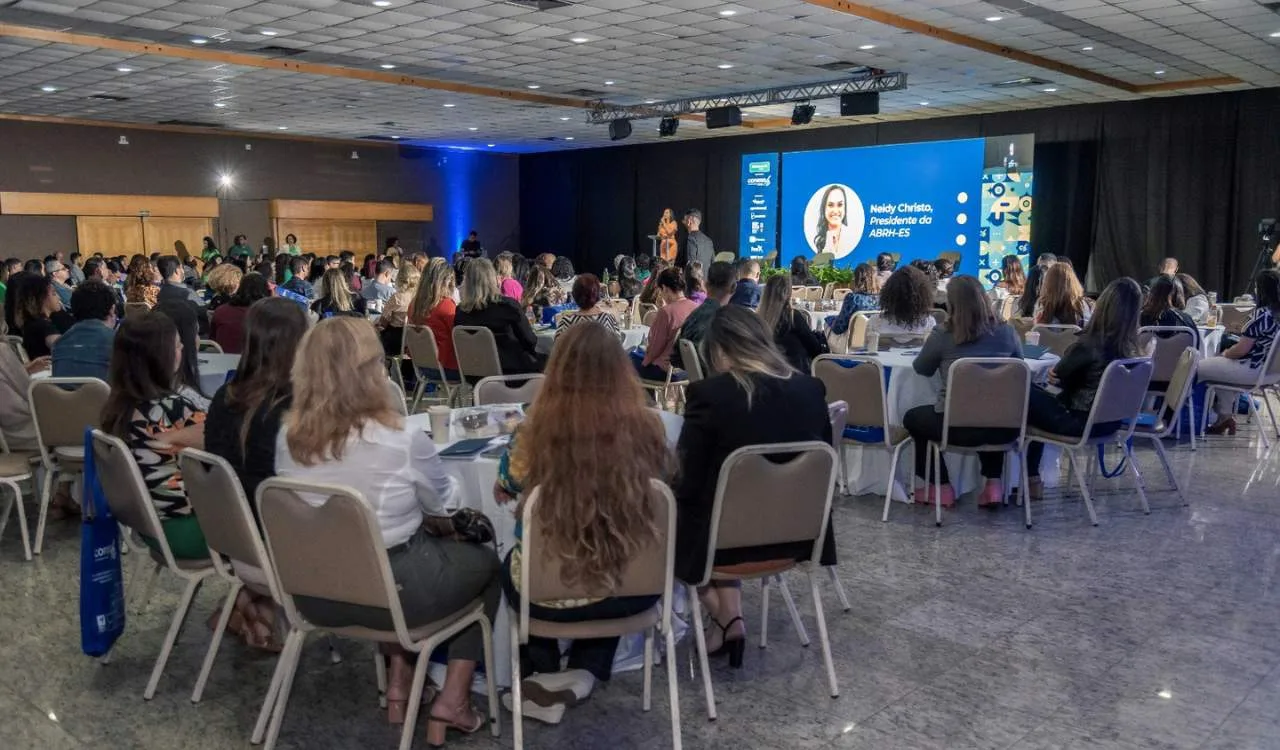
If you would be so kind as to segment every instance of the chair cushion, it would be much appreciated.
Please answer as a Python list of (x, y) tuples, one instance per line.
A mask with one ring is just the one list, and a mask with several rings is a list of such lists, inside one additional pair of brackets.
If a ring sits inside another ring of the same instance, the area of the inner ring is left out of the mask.
[[(462, 620), (483, 615), (484, 603), (481, 598), (477, 598), (448, 617), (408, 630), (409, 640), (415, 642), (420, 642)], [(398, 637), (394, 630), (377, 630), (360, 626), (349, 626), (345, 627), (325, 627), (321, 630), (348, 637), (378, 642), (397, 643)]]
[(85, 452), (83, 446), (63, 446), (54, 448), (53, 452), (54, 458), (62, 462), (83, 464), (85, 460)]
[[(213, 564), (211, 560), (207, 558), (203, 559), (183, 559), (175, 558), (175, 562), (178, 568), (183, 571), (195, 572), (208, 569), (213, 571)], [(157, 549), (150, 545), (146, 545), (150, 555), (153, 560), (160, 565), (164, 566), (166, 564), (162, 553)]]
[[(657, 604), (640, 614), (608, 620), (590, 620), (586, 622), (551, 622), (529, 618), (529, 635), (535, 635), (544, 638), (566, 638), (572, 640), (580, 638), (610, 638), (631, 633), (636, 633), (656, 625), (662, 618), (662, 604)], [(512, 617), (518, 616), (513, 610)]]
[(1134, 433), (1138, 435), (1160, 435), (1164, 433), (1167, 427), (1166, 423), (1162, 419), (1153, 425), (1138, 423), (1134, 429)]
[(1065, 447), (1073, 447), (1079, 445), (1095, 445), (1115, 442), (1116, 433), (1084, 439), (1083, 444), (1081, 436), (1061, 435), (1033, 427), (1028, 428), (1028, 439), (1033, 438), (1039, 441), (1045, 441), (1059, 444)]
[(0, 455), (0, 477), (11, 478), (29, 475), (31, 471), (31, 455), (27, 453), (6, 453)]
[(747, 562), (729, 565), (715, 566), (712, 571), (712, 580), (733, 580), (771, 576), (794, 568), (797, 564), (794, 559), (778, 559), (776, 560)]

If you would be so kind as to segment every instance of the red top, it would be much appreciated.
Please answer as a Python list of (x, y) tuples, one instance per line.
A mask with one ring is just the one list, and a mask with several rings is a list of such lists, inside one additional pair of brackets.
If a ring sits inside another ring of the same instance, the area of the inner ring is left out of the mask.
[(424, 324), (432, 330), (437, 346), (440, 363), (444, 369), (457, 371), (458, 365), (453, 344), (452, 335), (457, 307), (452, 298), (446, 297), (432, 309)]
[(210, 333), (212, 340), (218, 343), (224, 352), (238, 354), (242, 352), (244, 341), (244, 324), (249, 308), (228, 304), (220, 305), (213, 313), (210, 323)]

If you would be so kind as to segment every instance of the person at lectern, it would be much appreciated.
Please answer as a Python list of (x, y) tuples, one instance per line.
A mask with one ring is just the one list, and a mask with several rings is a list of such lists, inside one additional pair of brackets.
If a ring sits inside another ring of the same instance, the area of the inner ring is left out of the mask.
[(678, 253), (678, 243), (676, 237), (678, 229), (678, 225), (674, 218), (672, 210), (667, 207), (663, 212), (657, 227), (658, 243), (658, 256), (669, 263), (674, 263)]
[(688, 231), (685, 248), (685, 263), (701, 262), (704, 268), (708, 268), (714, 262), (715, 250), (712, 239), (700, 231), (702, 216), (698, 209), (689, 209), (684, 216), (684, 223)]

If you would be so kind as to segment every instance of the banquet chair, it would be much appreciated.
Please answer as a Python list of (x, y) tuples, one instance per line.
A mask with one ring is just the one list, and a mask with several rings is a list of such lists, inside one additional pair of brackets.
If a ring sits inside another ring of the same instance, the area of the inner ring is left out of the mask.
[(198, 353), (213, 353), (220, 354), (224, 353), (222, 347), (215, 341), (207, 339), (200, 339), (197, 344)]
[(1256, 369), (1258, 379), (1252, 384), (1242, 385), (1206, 380), (1200, 381), (1207, 385), (1204, 401), (1202, 430), (1208, 426), (1209, 408), (1220, 391), (1229, 394), (1234, 398), (1238, 395), (1244, 395), (1248, 404), (1250, 419), (1257, 424), (1265, 448), (1270, 448), (1270, 440), (1262, 423), (1254, 397), (1260, 398), (1267, 408), (1273, 428), (1280, 439), (1280, 429), (1268, 394), (1269, 390), (1280, 386), (1280, 359), (1277, 355), (1278, 346), (1273, 342), (1261, 366)]
[[(836, 401), (828, 404), (828, 413), (832, 431), (832, 447), (838, 455), (842, 452), (843, 431), (847, 423), (848, 403), (841, 401)], [(852, 610), (846, 593), (840, 580), (835, 566), (828, 566), (827, 569), (842, 609), (845, 613)], [(839, 464), (840, 471), (837, 476), (838, 488), (843, 495), (846, 486), (843, 475), (843, 460)]]
[(822, 286), (822, 296), (821, 300), (828, 300), (833, 299), (833, 295), (835, 287), (835, 282), (828, 282)]
[(650, 503), (658, 532), (650, 543), (635, 551), (622, 572), (617, 586), (607, 592), (610, 597), (660, 596), (661, 600), (646, 612), (623, 618), (570, 622), (555, 622), (537, 619), (530, 614), (530, 602), (598, 597), (602, 593), (586, 584), (566, 585), (561, 576), (562, 551), (541, 538), (541, 529), (534, 512), (543, 492), (542, 487), (535, 487), (524, 504), (522, 519), (523, 533), (519, 588), (519, 607), (511, 606), (510, 627), (513, 730), (515, 750), (523, 749), (523, 698), (518, 655), (531, 636), (558, 639), (608, 638), (640, 632), (644, 633), (644, 647), (642, 711), (650, 711), (654, 637), (660, 633), (664, 639), (673, 747), (678, 750), (682, 747), (678, 687), (678, 676), (673, 624), (676, 505), (671, 489), (659, 479), (650, 479), (651, 491), (644, 500)]
[(723, 251), (715, 254), (713, 258), (713, 262), (722, 262), (733, 263), (736, 259), (736, 253), (728, 251)]
[[(454, 326), (452, 334), (461, 382), (460, 387), (467, 385), (472, 386), (485, 377), (503, 375), (494, 335), (490, 329), (479, 326)], [(456, 400), (462, 402), (460, 395)]]
[(642, 314), (641, 319), (642, 326), (643, 325), (650, 328), (658, 313), (658, 309), (651, 305), (642, 305), (642, 307), (651, 308)]
[[(712, 582), (763, 579), (761, 648), (767, 646), (768, 585), (775, 582), (781, 589), (804, 646), (809, 642), (781, 574), (798, 567), (807, 572), (831, 698), (839, 694), (826, 622), (815, 570), (818, 566), (829, 521), (837, 471), (837, 457), (830, 445), (817, 441), (750, 445), (731, 452), (720, 469), (712, 512), (705, 567), (698, 581), (685, 581), (694, 624), (703, 622), (702, 607), (696, 590)], [(716, 551), (787, 543), (812, 543), (812, 549), (803, 562), (788, 558), (738, 566), (715, 566)], [(717, 718), (704, 631), (695, 625), (694, 632), (709, 719)], [(770, 458), (787, 457), (780, 462)]]
[[(683, 380), (673, 380), (676, 367), (668, 365), (666, 376), (663, 380), (654, 380), (643, 378), (640, 381), (643, 389), (652, 392), (660, 409), (666, 409), (668, 405), (672, 405), (677, 412), (681, 412), (685, 397), (685, 389), (689, 382), (688, 376)], [(674, 389), (674, 403), (670, 404), (667, 397)]]
[[(935, 526), (942, 526), (941, 481), (941, 467), (946, 451), (975, 454), (981, 451), (1014, 452), (1020, 474), (1019, 498), (1024, 508), (1026, 529), (1032, 528), (1025, 449), (1029, 395), (1032, 381), (1031, 370), (1021, 358), (972, 357), (956, 360), (948, 370), (941, 440), (929, 442), (925, 449), (929, 451), (926, 461), (926, 488), (932, 478), (934, 486)], [(983, 428), (1015, 430), (1018, 434), (1015, 439), (1004, 443), (975, 446), (962, 446), (951, 443), (952, 428)]]
[(882, 351), (891, 351), (897, 349), (908, 349), (919, 348), (923, 346), (929, 334), (881, 334), (879, 340), (879, 349)]
[[(274, 477), (262, 482), (256, 497), (269, 562), (290, 629), (267, 694), (270, 717), (264, 750), (272, 750), (276, 744), (307, 634), (320, 629), (339, 636), (398, 645), (417, 656), (399, 750), (409, 750), (413, 742), (430, 655), (440, 645), (474, 624), (482, 629), (485, 665), (494, 665), (491, 625), (485, 614), (483, 599), (478, 597), (445, 618), (412, 629), (407, 626), (379, 527), (371, 507), (361, 494), (349, 488)], [(386, 610), (393, 626), (390, 630), (377, 630), (354, 625), (321, 628), (301, 616), (294, 597), (311, 597)], [(497, 737), (500, 727), (495, 680), (487, 680), (491, 732)], [(321, 498), (321, 505), (314, 505), (303, 497)]]
[(612, 299), (604, 299), (599, 302), (600, 307), (610, 312), (619, 323), (623, 325), (628, 311), (632, 304), (625, 299), (616, 298)]
[(493, 376), (482, 379), (474, 388), (474, 401), (476, 406), (495, 404), (531, 404), (539, 393), (545, 380), (545, 374), (522, 374), (521, 375)]
[(697, 382), (705, 378), (702, 359), (694, 343), (687, 339), (678, 339), (678, 347), (681, 360), (689, 382)]
[(1035, 327), (1034, 318), (1011, 317), (1007, 322), (1014, 328), (1019, 340), (1025, 341), (1026, 335), (1029, 332)]
[(849, 323), (847, 347), (849, 351), (864, 348), (866, 344), (866, 336), (874, 319), (878, 316), (878, 312), (864, 312), (855, 313)]
[[(438, 346), (433, 332), (429, 327), (406, 325), (404, 332), (404, 348), (417, 375), (417, 383), (409, 410), (411, 414), (416, 412), (429, 384), (439, 385), (443, 389), (445, 396), (444, 401), (450, 405), (454, 405), (455, 387), (461, 385), (456, 381), (449, 381), (440, 360)], [(441, 399), (428, 397), (430, 401), (438, 401)]]
[(1000, 304), (998, 312), (1001, 321), (1011, 321), (1015, 316), (1021, 301), (1021, 296), (1015, 295), (1007, 295)]
[(1224, 326), (1226, 333), (1240, 335), (1256, 310), (1256, 306), (1252, 304), (1219, 304), (1218, 309), (1218, 321), (1220, 325)]
[[(812, 363), (812, 375), (824, 383), (828, 400), (845, 402), (848, 406), (846, 425), (881, 429), (882, 437), (871, 443), (843, 434), (843, 446), (854, 445), (865, 447), (879, 446), (892, 453), (882, 521), (887, 521), (894, 483), (903, 449), (912, 439), (903, 427), (890, 424), (886, 398), (887, 378), (883, 364), (876, 357), (853, 355), (844, 356), (820, 355)], [(839, 452), (842, 479), (848, 492), (848, 467), (844, 449)], [(840, 364), (842, 362), (855, 363), (852, 367)]]
[(815, 286), (808, 286), (804, 287), (805, 295), (802, 300), (814, 303), (820, 302), (823, 298), (824, 291), (824, 287), (820, 285)]
[(836, 304), (837, 310), (842, 303), (845, 297), (852, 293), (852, 289), (848, 288), (841, 288), (839, 289), (833, 289), (832, 294), (832, 299)]
[[(1146, 326), (1139, 329), (1139, 347), (1144, 351), (1154, 343), (1154, 349), (1150, 352), (1153, 362), (1152, 384), (1148, 387), (1153, 391), (1165, 392), (1179, 364), (1183, 351), (1187, 348), (1197, 348), (1197, 332), (1185, 327), (1177, 326)], [(1185, 405), (1190, 417), (1189, 424), (1195, 424), (1194, 394), (1190, 393)], [(1196, 445), (1195, 429), (1190, 431), (1191, 448), (1195, 451)], [(1176, 426), (1180, 419), (1175, 419), (1170, 421)]]
[(16, 507), (24, 552), (24, 559), (31, 562), (32, 556), (26, 513), (23, 501), (21, 483), (34, 481), (31, 466), (33, 460), (38, 460), (38, 455), (34, 452), (11, 452), (4, 436), (0, 432), (0, 485), (8, 489), (12, 494), (6, 493), (7, 502), (0, 514), (0, 537), (2, 537), (9, 518)]
[(140, 302), (126, 302), (124, 307), (126, 319), (148, 312), (152, 308), (148, 304)]
[[(1114, 359), (1105, 369), (1081, 436), (1060, 435), (1033, 427), (1029, 429), (1026, 440), (1060, 447), (1068, 456), (1070, 468), (1077, 478), (1092, 525), (1099, 525), (1085, 473), (1077, 461), (1077, 454), (1084, 452), (1082, 458), (1088, 458), (1087, 451), (1097, 446), (1114, 443), (1123, 449), (1128, 469), (1134, 474), (1136, 488), (1145, 514), (1150, 512), (1142, 477), (1134, 459), (1129, 439), (1133, 434), (1151, 378), (1152, 363), (1149, 358)], [(1109, 422), (1120, 422), (1126, 425), (1113, 434), (1096, 437), (1091, 436), (1094, 425)]]
[(1065, 356), (1066, 350), (1076, 342), (1078, 333), (1082, 330), (1078, 325), (1037, 324), (1032, 327), (1032, 331), (1039, 333), (1040, 337), (1040, 345), (1044, 346), (1051, 352), (1059, 357)]
[[(130, 601), (140, 608), (145, 608), (159, 571), (166, 569), (186, 583), (143, 695), (145, 701), (153, 698), (174, 644), (190, 610), (193, 599), (203, 581), (216, 572), (211, 559), (190, 560), (174, 558), (156, 510), (133, 455), (121, 439), (94, 428), (92, 434), (92, 446), (98, 478), (111, 513), (122, 525), (149, 540), (149, 549), (136, 551), (138, 561), (129, 584), (136, 589), (129, 596)], [(102, 664), (109, 663), (111, 652), (100, 658)], [(150, 572), (146, 572), (148, 559), (153, 563)]]
[(109, 395), (109, 385), (95, 378), (49, 378), (31, 380), (28, 390), (28, 399), (40, 454), (43, 481), (41, 485), (39, 517), (33, 547), (34, 554), (41, 554), (48, 513), (56, 480), (61, 476), (75, 477), (82, 474), (84, 469), (84, 431), (86, 427), (99, 427), (102, 409)]
[(656, 314), (658, 307), (650, 303), (638, 303), (635, 318), (647, 326), (652, 319), (651, 315)]
[[(1180, 354), (1168, 379), (1168, 384), (1163, 393), (1163, 402), (1159, 411), (1151, 416), (1149, 425), (1146, 420), (1139, 420), (1134, 428), (1133, 438), (1150, 439), (1174, 489), (1186, 505), (1187, 501), (1168, 460), (1163, 441), (1171, 435), (1180, 419), (1182, 411), (1190, 405), (1200, 354), (1193, 346), (1188, 346)], [(1194, 408), (1191, 413), (1194, 420)]]
[(29, 364), (30, 360), (28, 354), (22, 341), (22, 337), (14, 335), (6, 335), (6, 340), (8, 345), (15, 353), (23, 365)]

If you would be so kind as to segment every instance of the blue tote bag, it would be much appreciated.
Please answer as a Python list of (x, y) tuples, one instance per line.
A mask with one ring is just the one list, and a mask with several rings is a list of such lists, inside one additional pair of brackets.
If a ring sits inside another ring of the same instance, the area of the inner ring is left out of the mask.
[(119, 528), (107, 505), (96, 471), (90, 427), (85, 433), (85, 456), (82, 505), (83, 511), (81, 544), (80, 613), (83, 652), (93, 658), (107, 654), (125, 628), (125, 602), (120, 554)]

